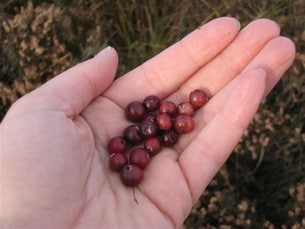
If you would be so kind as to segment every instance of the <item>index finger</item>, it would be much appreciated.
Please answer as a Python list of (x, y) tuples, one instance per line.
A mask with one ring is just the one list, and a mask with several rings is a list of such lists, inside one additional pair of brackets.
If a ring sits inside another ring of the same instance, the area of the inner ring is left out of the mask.
[[(103, 94), (105, 96), (124, 108), (128, 102), (142, 98), (150, 94), (155, 94), (162, 98), (174, 91), (197, 70), (212, 59), (226, 47), (235, 37), (238, 33), (240, 26), (239, 22), (233, 18), (226, 17), (216, 19), (197, 29), (182, 39), (153, 58), (116, 80), (108, 90)], [(124, 88), (124, 94), (117, 91), (122, 91)]]

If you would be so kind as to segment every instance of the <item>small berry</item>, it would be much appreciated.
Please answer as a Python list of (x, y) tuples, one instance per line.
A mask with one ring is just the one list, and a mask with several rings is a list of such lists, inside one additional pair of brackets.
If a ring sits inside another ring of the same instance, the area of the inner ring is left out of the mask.
[(156, 135), (157, 131), (157, 126), (152, 122), (148, 121), (144, 121), (139, 124), (139, 129), (143, 137), (151, 137)]
[(177, 107), (173, 102), (169, 101), (163, 101), (165, 102), (161, 102), (159, 109), (159, 112), (160, 114), (165, 113), (171, 116), (174, 116), (177, 112)]
[(125, 186), (132, 187), (136, 186), (141, 183), (144, 177), (143, 170), (139, 167), (135, 165), (131, 164), (126, 164), (121, 171), (120, 176), (121, 180)]
[(143, 105), (147, 111), (152, 112), (158, 110), (160, 105), (160, 101), (159, 97), (158, 97), (154, 95), (149, 95), (151, 96), (146, 97), (143, 102)]
[(130, 152), (129, 157), (129, 159), (130, 163), (131, 163), (138, 166), (143, 169), (147, 166), (150, 159), (149, 153), (143, 148), (135, 148)]
[(194, 128), (194, 122), (193, 118), (187, 115), (185, 115), (181, 114), (183, 115), (178, 115), (175, 119), (174, 124), (174, 128), (177, 133), (181, 134), (185, 134), (191, 132)]
[(147, 152), (152, 156), (156, 155), (157, 154), (161, 151), (162, 147), (160, 139), (157, 137), (153, 137), (146, 139), (144, 142), (144, 147)]
[(176, 131), (172, 130), (169, 130), (165, 132), (160, 136), (162, 144), (165, 146), (169, 147), (175, 145), (178, 140), (178, 133)]
[(195, 109), (197, 109), (203, 106), (207, 101), (207, 95), (201, 90), (197, 89), (193, 91), (192, 91), (189, 96), (189, 100), (192, 105), (193, 105)]
[(143, 118), (145, 113), (145, 109), (141, 102), (137, 102), (139, 101), (135, 101), (130, 103), (129, 103), (126, 109), (126, 116), (129, 121), (136, 122), (141, 121)]
[(138, 125), (131, 125), (127, 127), (126, 127), (123, 132), (124, 139), (129, 143), (134, 145), (140, 143), (142, 140), (143, 139), (140, 131)]
[(123, 154), (127, 151), (128, 147), (128, 144), (123, 137), (119, 136), (113, 138), (108, 141), (107, 147), (109, 154), (114, 154), (112, 153), (119, 154)]
[(110, 168), (114, 171), (119, 171), (128, 163), (128, 159), (126, 155), (125, 154), (117, 153), (118, 154), (114, 153), (110, 156), (110, 160), (109, 162)]
[(156, 123), (156, 120), (157, 116), (153, 114), (149, 114), (145, 116), (143, 120), (144, 121), (149, 121), (153, 123)]
[(182, 102), (184, 103), (180, 103), (177, 107), (178, 110), (178, 114), (184, 114), (190, 116), (194, 116), (195, 111), (194, 110), (193, 105), (189, 102)]
[(159, 129), (164, 130), (169, 130), (171, 128), (172, 124), (172, 120), (171, 116), (170, 116), (166, 113), (162, 113), (164, 114), (159, 114), (157, 117), (157, 127), (158, 125)]

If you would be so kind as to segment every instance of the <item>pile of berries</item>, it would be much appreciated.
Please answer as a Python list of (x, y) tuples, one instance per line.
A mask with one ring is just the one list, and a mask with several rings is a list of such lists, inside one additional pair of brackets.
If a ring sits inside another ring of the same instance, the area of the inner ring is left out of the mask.
[[(161, 101), (156, 95), (151, 95), (145, 98), (143, 102), (135, 101), (129, 103), (126, 109), (126, 118), (135, 124), (127, 126), (124, 130), (122, 136), (117, 136), (109, 140), (107, 147), (110, 158), (109, 164), (112, 171), (120, 172), (120, 178), (124, 185), (133, 187), (141, 183), (144, 177), (143, 172), (149, 162), (150, 158), (158, 154), (161, 150), (163, 146), (170, 147), (174, 145), (178, 140), (179, 134), (186, 134), (192, 131), (195, 125), (193, 118), (196, 110), (205, 105), (208, 99), (206, 94), (202, 90), (196, 89), (190, 93), (188, 102), (183, 102), (177, 105), (170, 101)], [(140, 146), (141, 142), (144, 145)]]

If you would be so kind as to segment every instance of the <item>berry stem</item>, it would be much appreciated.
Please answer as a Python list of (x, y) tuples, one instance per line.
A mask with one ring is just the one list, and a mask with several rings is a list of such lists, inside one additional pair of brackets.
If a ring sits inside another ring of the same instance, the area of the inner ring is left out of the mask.
[(133, 187), (133, 192), (134, 202), (135, 200), (136, 204), (140, 204), (139, 203), (136, 197), (135, 192), (135, 187)]

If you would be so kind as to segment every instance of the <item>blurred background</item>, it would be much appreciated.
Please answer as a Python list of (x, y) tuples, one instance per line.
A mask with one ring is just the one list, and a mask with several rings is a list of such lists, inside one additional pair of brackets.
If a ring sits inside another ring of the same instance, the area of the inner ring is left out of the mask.
[(238, 17), (243, 27), (256, 18), (271, 18), (281, 25), (281, 34), (291, 38), (296, 44), (297, 54), (293, 65), (260, 108), (249, 128), (229, 159), (207, 188), (185, 222), (185, 228), (292, 228), (297, 229), (305, 227), (305, 76), (305, 0), (233, 0), (229, 1), (213, 0), (166, 0), (162, 1), (118, 0), (0, 0), (0, 121), (13, 102), (21, 96), (37, 87), (54, 76), (77, 63), (93, 56), (102, 48), (111, 45), (118, 50), (120, 58), (118, 77), (158, 53), (196, 28), (214, 18), (222, 16)]

